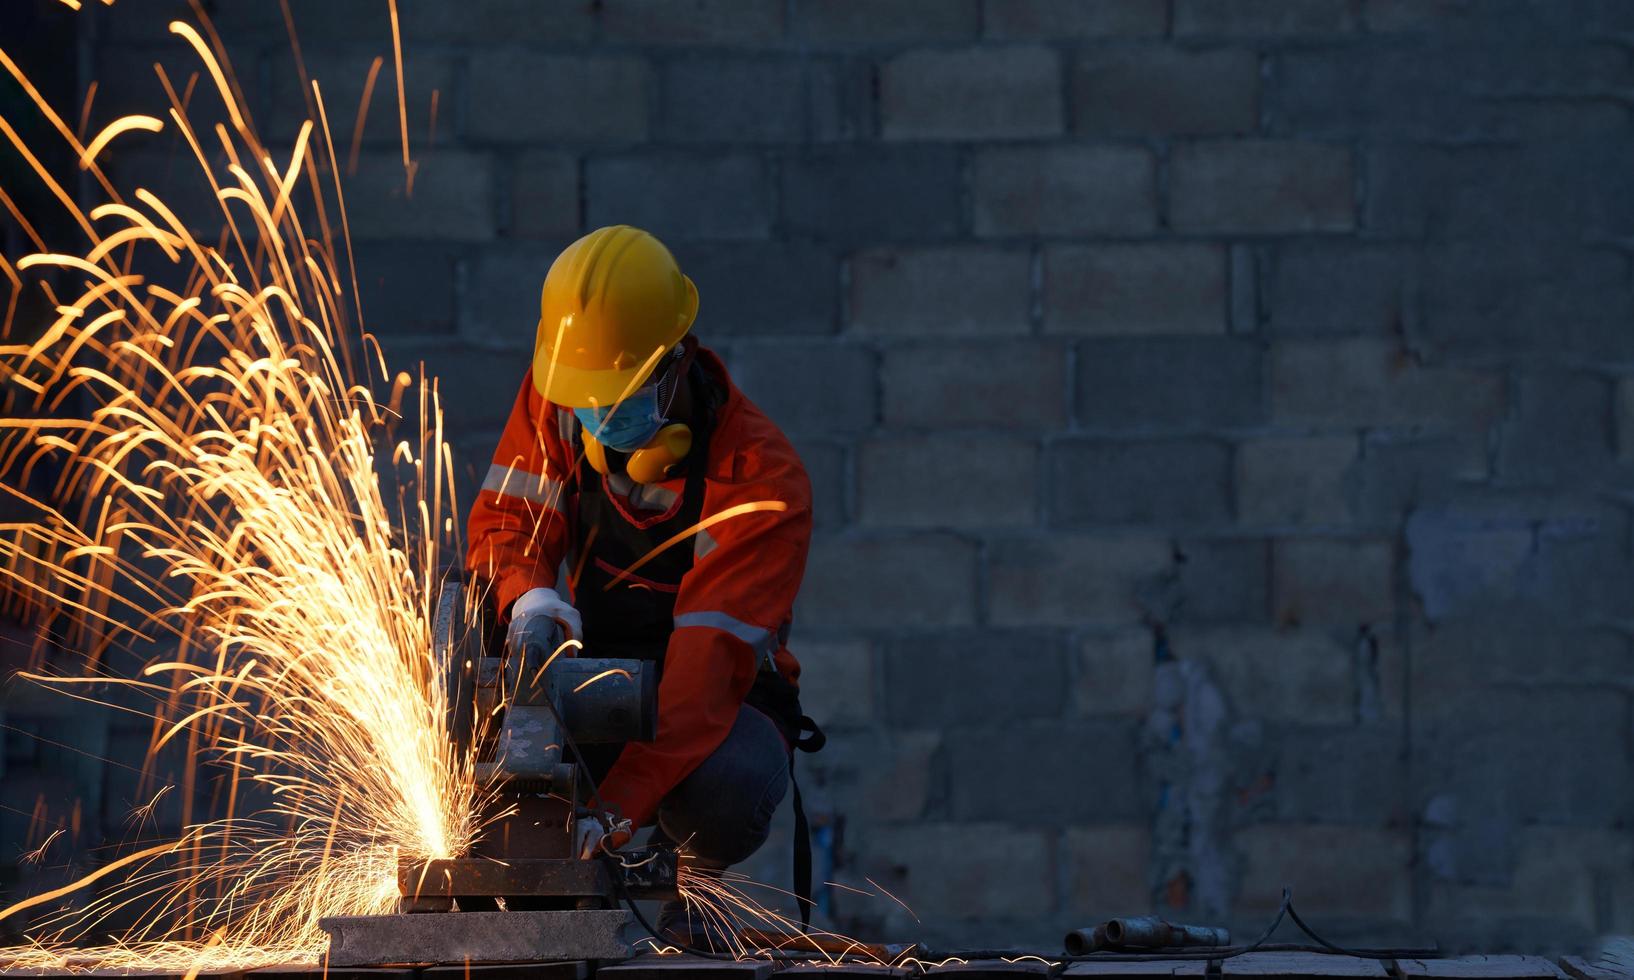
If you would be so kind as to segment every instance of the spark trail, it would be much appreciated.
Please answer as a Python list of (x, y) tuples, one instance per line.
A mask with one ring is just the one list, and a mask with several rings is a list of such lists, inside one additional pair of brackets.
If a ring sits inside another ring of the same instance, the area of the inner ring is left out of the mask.
[[(0, 198), (35, 250), (0, 258), (0, 273), (12, 286), (0, 355), (0, 512), (24, 516), (0, 523), (0, 600), (32, 620), (54, 648), (92, 651), (69, 666), (27, 673), (28, 680), (153, 719), (152, 753), (174, 743), (221, 776), (228, 816), (187, 827), (177, 839), (128, 848), (79, 881), (0, 909), (0, 926), (29, 925), (30, 945), (0, 950), (0, 966), (200, 968), (312, 959), (327, 943), (316, 922), (324, 915), (394, 911), (398, 858), (455, 857), (475, 838), (482, 803), (471, 765), (447, 737), (446, 666), (432, 654), (431, 625), (440, 557), (454, 543), (452, 469), (435, 385), (389, 374), (379, 349), (353, 319), (356, 273), (342, 274), (334, 242), (346, 224), (339, 167), (318, 82), (309, 89), (315, 111), (286, 159), (275, 159), (256, 134), (213, 29), (201, 13), (199, 26), (175, 21), (170, 32), (194, 51), (202, 72), (195, 94), (220, 100), (227, 122), (196, 130), (172, 80), (156, 65), (171, 104), (160, 112), (114, 120), (86, 145), (2, 51), (0, 61), (92, 180), (99, 201), (85, 209), (2, 117), (0, 135), (34, 171), (33, 200), (50, 200), (77, 230), (66, 243), (45, 242), (14, 190)], [(98, 162), (132, 139), (175, 139), (183, 162), (218, 204), (209, 240), (149, 188), (120, 189)], [(15, 322), (16, 297), (30, 289), (47, 298), (45, 322)], [(136, 921), (109, 946), (74, 947), (114, 922)], [(128, 650), (146, 660), (139, 676), (117, 676), (110, 660)], [(399, 441), (406, 389), (418, 432)]]

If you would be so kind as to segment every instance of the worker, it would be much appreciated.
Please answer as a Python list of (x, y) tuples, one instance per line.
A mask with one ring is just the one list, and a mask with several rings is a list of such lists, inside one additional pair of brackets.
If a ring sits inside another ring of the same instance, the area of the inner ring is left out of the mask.
[[(785, 435), (733, 383), (722, 361), (691, 333), (700, 297), (667, 248), (648, 232), (622, 225), (598, 229), (572, 243), (554, 260), (544, 280), (533, 357), (469, 518), (467, 565), (488, 580), (513, 632), (537, 617), (553, 618), (589, 655), (652, 660), (659, 670), (657, 735), (590, 761), (603, 812), (580, 822), (582, 855), (623, 845), (636, 827), (655, 825), (654, 841), (681, 844), (691, 867), (708, 873), (744, 861), (765, 842), (772, 815), (789, 789), (793, 746), (815, 751), (822, 738), (798, 708), (799, 665), (786, 644), (809, 546), (812, 518), (808, 475)], [(682, 942), (699, 940), (701, 924), (674, 900), (661, 909), (657, 929)]]

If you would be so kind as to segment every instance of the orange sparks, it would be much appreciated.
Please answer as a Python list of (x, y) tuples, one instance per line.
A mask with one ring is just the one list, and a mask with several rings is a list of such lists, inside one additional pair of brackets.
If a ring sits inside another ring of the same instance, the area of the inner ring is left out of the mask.
[(88, 169), (99, 154), (113, 139), (125, 132), (138, 131), (157, 133), (163, 131), (163, 121), (149, 116), (133, 115), (120, 118), (103, 129), (87, 146), (80, 158), (80, 169)]
[(610, 589), (671, 547), (698, 533), (724, 521), (747, 514), (762, 511), (787, 511), (787, 503), (775, 500), (762, 500), (736, 505), (711, 516), (676, 534), (654, 548), (627, 568), (622, 570), (608, 582), (605, 588)]
[(375, 56), (367, 72), (355, 122), (348, 160), (347, 173), (350, 177), (356, 174), (363, 135), (377, 77), (383, 63), (383, 57)]
[(388, 0), (392, 33), (397, 89), (403, 167), (405, 172), (406, 188), (405, 195), (412, 198), (415, 169), (410, 157), (402, 50), (397, 0)]
[[(21, 518), (0, 524), (0, 601), (41, 615), (41, 640), (91, 653), (77, 673), (21, 675), (61, 696), (144, 718), (151, 728), (150, 764), (161, 749), (186, 747), (186, 766), (131, 814), (138, 833), (173, 786), (184, 827), (173, 841), (145, 841), (84, 877), (0, 910), (34, 937), (27, 946), (0, 949), (0, 965), (59, 968), (64, 962), (183, 971), (314, 959), (325, 943), (318, 916), (395, 910), (398, 858), (462, 854), (479, 829), (481, 798), (471, 757), (448, 737), (447, 671), (430, 644), (440, 556), (454, 545), (452, 462), (432, 381), (419, 380), (419, 435), (402, 441), (400, 482), (388, 493), (380, 476), (412, 376), (353, 374), (351, 347), (365, 344), (348, 237), (353, 299), (345, 299), (325, 214), (334, 205), (347, 225), (334, 147), (317, 82), (309, 86), (315, 118), (304, 123), (286, 158), (259, 142), (214, 29), (170, 24), (203, 65), (180, 96), (160, 70), (169, 113), (122, 116), (85, 143), (22, 76), (22, 89), (106, 195), (81, 207), (5, 118), (0, 132), (53, 197), (0, 198), (35, 250), (0, 260), (11, 301), (0, 341), (0, 374), (13, 394), (0, 418), (0, 503)], [(115, 140), (160, 132), (173, 124), (219, 208), (220, 235), (194, 236), (198, 215), (180, 216), (147, 188), (117, 191), (97, 167)], [(197, 132), (186, 115), (193, 84), (202, 74), (224, 102), (231, 124)], [(140, 652), (150, 665), (136, 677), (109, 676), (93, 654), (107, 645)], [(35, 290), (48, 301), (41, 321), (12, 333), (17, 295)], [(36, 860), (80, 829), (77, 808), (29, 855)], [(80, 224), (86, 239), (55, 248), (40, 232), (65, 226), (61, 214)], [(138, 923), (107, 947), (76, 947), (116, 921)], [(213, 798), (226, 810), (221, 820), (196, 822), (191, 810)], [(320, 183), (313, 157), (323, 152), (334, 180)], [(315, 208), (323, 233), (314, 238), (300, 224)], [(79, 891), (88, 899), (58, 908), (58, 899)], [(53, 202), (61, 215), (32, 221)], [(22, 75), (0, 52), (0, 69)], [(50, 826), (37, 807), (34, 829)]]

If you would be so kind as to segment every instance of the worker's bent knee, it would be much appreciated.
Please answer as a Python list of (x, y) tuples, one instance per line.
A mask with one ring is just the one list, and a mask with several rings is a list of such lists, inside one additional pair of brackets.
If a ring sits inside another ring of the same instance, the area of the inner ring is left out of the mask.
[(711, 865), (723, 867), (746, 860), (767, 840), (773, 815), (789, 789), (788, 751), (774, 724), (760, 712), (745, 706), (726, 740), (662, 801), (657, 815), (661, 831), (691, 854)]

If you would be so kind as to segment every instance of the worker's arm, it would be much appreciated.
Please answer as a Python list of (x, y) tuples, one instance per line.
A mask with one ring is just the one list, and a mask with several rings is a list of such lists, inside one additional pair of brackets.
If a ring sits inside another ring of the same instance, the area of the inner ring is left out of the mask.
[[(741, 504), (773, 499), (786, 505), (782, 511), (757, 511), (726, 519), (706, 530), (713, 544), (683, 579), (675, 608), (675, 628), (669, 640), (659, 691), (658, 728), (653, 742), (628, 744), (599, 789), (603, 799), (638, 826), (652, 822), (661, 799), (725, 740), (755, 679), (762, 657), (779, 650), (778, 633), (789, 621), (806, 562), (811, 528), (809, 480), (794, 453), (778, 433), (772, 445), (752, 454), (740, 483), (710, 483), (703, 513), (705, 518)], [(792, 664), (786, 653), (778, 662)]]
[(467, 568), (493, 581), (498, 609), (509, 610), (516, 598), (533, 589), (554, 587), (557, 569), (567, 549), (568, 529), (563, 496), (571, 457), (556, 428), (556, 409), (536, 392), (530, 371), (525, 377), (469, 518)]

